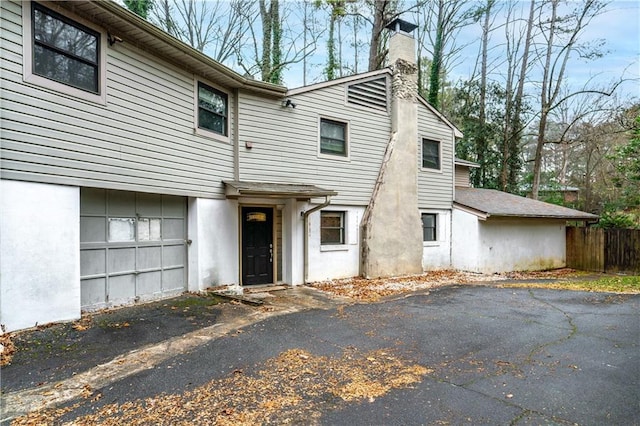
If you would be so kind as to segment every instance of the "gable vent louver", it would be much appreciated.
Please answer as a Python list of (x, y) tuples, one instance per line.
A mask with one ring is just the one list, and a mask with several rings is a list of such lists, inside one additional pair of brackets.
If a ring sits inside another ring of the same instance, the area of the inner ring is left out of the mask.
[(386, 77), (381, 77), (381, 78), (353, 84), (348, 86), (347, 93), (347, 102), (351, 104), (384, 111), (387, 111), (387, 81)]

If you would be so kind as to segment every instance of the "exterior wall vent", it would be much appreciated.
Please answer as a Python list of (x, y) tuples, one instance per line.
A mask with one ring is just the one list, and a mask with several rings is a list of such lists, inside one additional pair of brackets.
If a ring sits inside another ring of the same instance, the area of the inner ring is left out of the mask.
[(387, 111), (388, 100), (387, 91), (387, 78), (385, 76), (378, 78), (349, 85), (347, 89), (347, 103), (360, 106), (385, 111)]

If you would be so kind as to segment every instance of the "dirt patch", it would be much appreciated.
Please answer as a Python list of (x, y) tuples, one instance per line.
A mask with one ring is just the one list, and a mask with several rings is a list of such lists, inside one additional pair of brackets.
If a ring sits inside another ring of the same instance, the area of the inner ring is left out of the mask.
[(348, 349), (339, 357), (318, 356), (301, 349), (290, 349), (259, 365), (255, 374), (246, 374), (241, 370), (236, 370), (227, 377), (179, 394), (162, 394), (155, 397), (118, 404), (105, 405), (92, 414), (71, 419), (70, 414), (81, 405), (100, 398), (100, 393), (88, 393), (85, 400), (69, 407), (32, 413), (14, 420), (13, 425), (26, 425), (58, 423), (71, 420), (78, 425), (92, 424), (111, 425), (169, 424), (176, 425), (207, 424), (227, 425), (280, 424), (318, 424), (321, 413), (329, 409), (340, 409), (351, 403), (365, 401), (372, 402), (393, 389), (406, 388), (421, 381), (424, 376), (434, 370), (410, 362), (388, 349), (360, 353), (355, 349)]

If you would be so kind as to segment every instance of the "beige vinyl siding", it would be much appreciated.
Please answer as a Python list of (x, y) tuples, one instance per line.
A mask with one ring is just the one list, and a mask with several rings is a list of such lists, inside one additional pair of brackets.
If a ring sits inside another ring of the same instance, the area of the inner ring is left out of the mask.
[[(347, 205), (364, 205), (368, 204), (390, 134), (390, 119), (387, 112), (345, 104), (345, 88), (343, 83), (291, 96), (297, 108), (283, 107), (280, 100), (268, 101), (246, 93), (240, 93), (239, 143), (240, 147), (240, 180), (311, 184), (338, 191), (339, 195), (333, 198), (333, 203)], [(349, 158), (318, 154), (318, 129), (320, 117), (348, 122), (349, 142)], [(244, 148), (247, 142), (254, 144), (252, 149)]]
[[(101, 49), (107, 49), (107, 106), (82, 100), (22, 81), (22, 21), (20, 3), (0, 2), (2, 10), (2, 108), (2, 177), (10, 179), (190, 196), (222, 198), (224, 194), (222, 179), (233, 179), (233, 147), (231, 143), (194, 135), (194, 76), (126, 43), (118, 43), (114, 46), (102, 45)], [(229, 130), (233, 129), (233, 92), (229, 92)]]
[(469, 168), (464, 166), (455, 166), (455, 186), (466, 187), (470, 187)]
[[(440, 209), (451, 209), (453, 196), (453, 179), (454, 141), (453, 130), (422, 104), (418, 102), (418, 195), (419, 207), (425, 209), (433, 208)], [(441, 170), (422, 169), (422, 138), (439, 141), (441, 153)]]

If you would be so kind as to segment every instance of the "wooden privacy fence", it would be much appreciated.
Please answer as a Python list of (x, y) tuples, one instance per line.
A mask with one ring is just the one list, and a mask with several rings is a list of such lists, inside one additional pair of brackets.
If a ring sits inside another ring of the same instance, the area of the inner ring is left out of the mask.
[(640, 230), (624, 229), (604, 229), (585, 227), (566, 227), (566, 245), (567, 267), (588, 271), (636, 273), (640, 272)]

